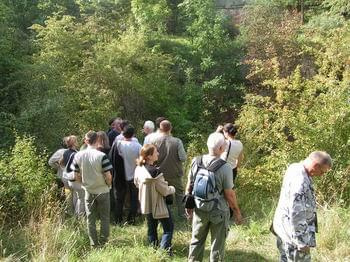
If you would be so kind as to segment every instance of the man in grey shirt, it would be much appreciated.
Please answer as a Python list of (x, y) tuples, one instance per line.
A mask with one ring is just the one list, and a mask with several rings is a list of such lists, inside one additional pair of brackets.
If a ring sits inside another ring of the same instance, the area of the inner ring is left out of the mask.
[[(85, 206), (87, 218), (88, 229), (88, 233), (90, 241), (90, 246), (95, 247), (108, 241), (109, 234), (110, 212), (110, 193), (109, 193), (112, 181), (111, 170), (112, 170), (112, 166), (106, 154), (97, 150), (95, 146), (97, 139), (97, 134), (93, 131), (89, 131), (85, 136), (85, 140), (88, 145), (86, 149), (75, 154), (71, 168), (75, 173), (75, 177), (76, 181), (80, 181), (82, 183), (82, 187), (85, 191)], [(96, 228), (96, 220), (98, 216), (101, 221), (100, 240), (98, 240)]]
[(176, 190), (175, 197), (177, 207), (179, 216), (185, 216), (184, 207), (182, 201), (184, 193), (182, 178), (184, 173), (183, 168), (183, 162), (185, 162), (187, 157), (184, 148), (182, 141), (178, 138), (172, 136), (171, 134), (172, 126), (169, 120), (163, 120), (160, 124), (159, 134), (153, 143), (157, 147), (159, 154), (157, 165), (159, 166), (160, 170), (164, 175), (165, 180), (168, 182), (169, 186), (174, 186)]
[[(218, 196), (215, 200), (213, 207), (209, 210), (202, 209), (201, 206), (196, 203), (194, 207), (187, 207), (186, 212), (189, 218), (193, 217), (192, 224), (192, 236), (189, 251), (189, 261), (202, 261), (203, 259), (205, 244), (208, 233), (211, 232), (211, 240), (210, 261), (224, 261), (225, 242), (229, 229), (230, 208), (233, 209), (236, 224), (240, 224), (242, 221), (240, 210), (235, 203), (235, 191), (233, 190), (232, 169), (226, 162), (214, 172), (215, 178), (216, 192), (218, 192)], [(219, 159), (221, 154), (225, 151), (226, 145), (225, 138), (221, 133), (215, 132), (210, 135), (207, 140), (208, 154), (202, 156), (202, 163), (206, 169), (213, 163)], [(195, 157), (192, 163), (188, 176), (188, 182), (186, 188), (187, 196), (192, 194), (195, 179), (199, 167)]]

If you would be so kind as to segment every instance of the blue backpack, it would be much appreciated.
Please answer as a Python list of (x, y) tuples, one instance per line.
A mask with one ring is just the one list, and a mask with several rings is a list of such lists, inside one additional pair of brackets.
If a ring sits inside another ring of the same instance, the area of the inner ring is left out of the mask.
[(206, 167), (203, 165), (202, 156), (200, 156), (195, 159), (196, 171), (194, 175), (193, 189), (192, 194), (194, 197), (196, 208), (205, 211), (211, 211), (218, 202), (221, 192), (218, 192), (215, 179), (215, 172), (227, 162), (219, 158), (215, 159)]

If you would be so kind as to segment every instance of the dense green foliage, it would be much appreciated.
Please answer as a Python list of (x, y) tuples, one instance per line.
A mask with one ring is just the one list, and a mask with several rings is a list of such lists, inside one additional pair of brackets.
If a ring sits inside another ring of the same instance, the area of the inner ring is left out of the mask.
[[(89, 129), (105, 129), (107, 121), (113, 116), (118, 115), (131, 121), (137, 126), (147, 119), (154, 119), (160, 115), (164, 115), (174, 122), (175, 133), (187, 141), (189, 132), (193, 129), (203, 131), (216, 125), (218, 118), (232, 120), (232, 116), (237, 113), (241, 101), (242, 79), (238, 66), (242, 53), (228, 29), (228, 21), (216, 11), (212, 1), (205, 0), (197, 1), (195, 5), (189, 2), (167, 1), (135, 1), (127, 1), (27, 1), (33, 10), (21, 14), (25, 20), (25, 25), (14, 23), (24, 36), (14, 40), (9, 38), (1, 44), (7, 47), (1, 55), (9, 59), (15, 54), (14, 50), (10, 49), (11, 43), (16, 40), (27, 46), (28, 59), (22, 59), (14, 69), (15, 73), (5, 71), (10, 69), (4, 66), (5, 75), (13, 77), (12, 81), (3, 85), (4, 90), (11, 89), (2, 99), (11, 105), (15, 110), (4, 104), (1, 115), (4, 120), (0, 131), (10, 138), (15, 128), (20, 134), (29, 134), (35, 136), (41, 148), (46, 147), (51, 151), (55, 149), (63, 136), (72, 133), (81, 135)], [(8, 31), (12, 29), (5, 18), (20, 7), (3, 0), (4, 14), (3, 27)], [(2, 143), (4, 148), (11, 144), (10, 139)], [(10, 100), (10, 94), (17, 97)]]

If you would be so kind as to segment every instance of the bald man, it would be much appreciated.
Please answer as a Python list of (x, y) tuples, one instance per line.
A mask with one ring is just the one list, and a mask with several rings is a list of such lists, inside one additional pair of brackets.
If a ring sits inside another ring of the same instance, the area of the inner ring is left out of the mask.
[(312, 179), (317, 176), (321, 176), (330, 170), (332, 163), (332, 159), (328, 153), (321, 151), (314, 151), (303, 161), (299, 163), (294, 163), (289, 166), (284, 176), (278, 205), (274, 216), (273, 225), (273, 230), (277, 237), (277, 244), (280, 254), (280, 261), (286, 262), (289, 261), (311, 261), (310, 248), (316, 246), (317, 219), (316, 210), (316, 202)]
[(182, 202), (184, 191), (182, 180), (184, 173), (183, 168), (183, 164), (186, 160), (187, 157), (182, 141), (178, 138), (171, 136), (172, 126), (171, 122), (167, 120), (163, 120), (160, 124), (159, 132), (159, 136), (155, 139), (153, 143), (157, 147), (159, 154), (158, 162), (157, 163), (166, 180), (170, 186), (174, 186), (176, 190), (175, 199), (177, 207), (178, 215), (182, 217), (186, 217), (185, 212), (184, 206)]

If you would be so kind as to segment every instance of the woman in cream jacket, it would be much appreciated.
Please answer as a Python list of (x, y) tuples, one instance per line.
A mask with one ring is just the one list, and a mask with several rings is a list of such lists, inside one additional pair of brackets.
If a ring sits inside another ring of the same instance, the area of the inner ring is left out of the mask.
[[(148, 239), (150, 243), (155, 246), (161, 245), (160, 247), (167, 250), (171, 255), (171, 243), (173, 234), (174, 226), (169, 209), (166, 203), (165, 197), (175, 193), (175, 188), (172, 186), (168, 186), (168, 184), (165, 180), (162, 173), (153, 165), (158, 158), (158, 153), (156, 147), (150, 144), (147, 144), (142, 147), (135, 172), (134, 181), (139, 190), (139, 198), (141, 209), (141, 213), (146, 215), (148, 227)], [(157, 227), (159, 222), (161, 223), (164, 232), (161, 239), (160, 243), (159, 243), (157, 233)]]

